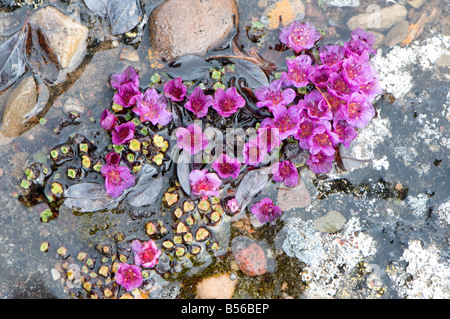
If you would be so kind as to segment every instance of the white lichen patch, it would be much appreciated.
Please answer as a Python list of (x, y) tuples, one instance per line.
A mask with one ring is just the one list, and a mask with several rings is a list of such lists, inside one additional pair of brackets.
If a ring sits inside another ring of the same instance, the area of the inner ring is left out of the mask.
[(436, 213), (438, 220), (438, 222), (441, 226), (446, 227), (450, 226), (450, 200), (440, 205), (437, 209), (435, 213)]
[(425, 194), (419, 194), (416, 196), (407, 196), (406, 201), (407, 204), (410, 208), (413, 215), (417, 217), (423, 216), (427, 212), (427, 208), (428, 196)]
[(418, 68), (426, 70), (435, 68), (437, 60), (450, 49), (450, 36), (436, 35), (421, 42), (416, 41), (408, 47), (394, 46), (387, 54), (383, 55), (382, 49), (378, 49), (377, 55), (371, 59), (371, 63), (378, 73), (380, 77), (380, 82), (383, 88), (388, 92), (392, 94), (397, 98), (402, 98), (414, 85), (413, 77), (410, 73)]
[[(301, 279), (308, 282), (308, 288), (305, 294), (305, 298), (338, 298), (349, 297), (352, 293), (358, 280), (352, 275), (360, 262), (369, 260), (377, 251), (375, 242), (371, 236), (362, 231), (359, 219), (355, 217), (351, 217), (340, 232), (331, 234), (329, 233), (321, 233), (315, 230), (311, 220), (305, 222), (298, 218), (292, 218), (287, 226), (287, 236), (283, 243), (282, 248), (288, 256), (295, 257), (306, 264), (304, 271), (301, 275)], [(374, 292), (369, 290), (363, 293), (366, 297), (370, 295)]]
[(407, 262), (406, 268), (388, 272), (389, 276), (394, 283), (398, 293), (402, 298), (415, 299), (446, 299), (450, 298), (450, 266), (436, 246), (432, 245), (425, 248), (420, 240), (412, 240), (408, 243), (408, 247), (403, 253), (401, 259)]

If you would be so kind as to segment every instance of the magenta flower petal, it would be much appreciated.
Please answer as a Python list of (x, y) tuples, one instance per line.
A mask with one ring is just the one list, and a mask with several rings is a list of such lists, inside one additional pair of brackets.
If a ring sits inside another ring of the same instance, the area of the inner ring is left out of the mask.
[(282, 213), (281, 209), (277, 206), (273, 205), (273, 201), (269, 198), (264, 198), (259, 202), (254, 204), (251, 209), (252, 214), (256, 216), (260, 223), (265, 223), (269, 222), (270, 223), (274, 221), (279, 217), (283, 214)]
[(328, 84), (330, 80), (330, 75), (338, 70), (338, 66), (337, 68), (336, 65), (332, 66), (326, 65), (315, 65), (314, 69), (309, 75), (309, 80), (316, 86), (321, 89), (326, 89)]
[(245, 99), (241, 95), (237, 93), (236, 87), (230, 87), (225, 91), (221, 88), (217, 89), (214, 95), (214, 102), (212, 106), (220, 115), (224, 117), (228, 117), (237, 112), (238, 109), (244, 107), (246, 103)]
[(337, 146), (339, 142), (339, 138), (337, 134), (331, 131), (331, 126), (330, 122), (324, 122), (324, 125), (316, 126), (313, 130), (313, 132), (310, 138), (310, 144), (311, 146), (309, 150), (311, 154), (317, 154), (318, 152), (322, 152), (329, 157), (335, 153), (335, 146)]
[(135, 113), (140, 116), (140, 121), (143, 122), (150, 121), (154, 125), (159, 124), (163, 126), (168, 124), (172, 119), (172, 113), (168, 112), (166, 108), (167, 106), (167, 102), (164, 95), (158, 93), (155, 88), (148, 88), (141, 99), (137, 100), (136, 107), (131, 110)]
[(300, 113), (301, 109), (299, 105), (293, 105), (288, 108), (282, 105), (273, 111), (274, 118), (268, 121), (267, 122), (265, 118), (261, 123), (262, 126), (266, 124), (278, 129), (280, 139), (283, 140), (296, 133), (298, 129), (298, 123), (300, 119)]
[(132, 139), (133, 139), (134, 135), (135, 126), (134, 122), (130, 121), (123, 124), (115, 126), (113, 130), (111, 132), (112, 136), (112, 140), (115, 145), (120, 145), (125, 143)]
[(213, 162), (212, 167), (217, 173), (220, 177), (225, 179), (226, 178), (232, 177), (234, 179), (238, 176), (240, 172), (241, 164), (239, 160), (237, 158), (233, 159), (226, 154), (223, 153)]
[(324, 99), (322, 94), (318, 90), (314, 90), (304, 96), (304, 100), (300, 100), (298, 104), (301, 109), (305, 109), (309, 118), (317, 120), (333, 120), (333, 115), (327, 103), (321, 103)]
[(240, 207), (238, 201), (234, 198), (227, 201), (227, 206), (230, 212), (234, 213), (238, 211)]
[(330, 74), (328, 85), (327, 83), (328, 92), (332, 95), (343, 100), (347, 101), (349, 100), (352, 93), (356, 92), (359, 87), (357, 88), (354, 87), (349, 84), (343, 77), (340, 73), (334, 72)]
[(203, 91), (200, 87), (197, 86), (194, 90), (194, 91), (189, 97), (189, 99), (184, 106), (185, 106), (185, 108), (192, 112), (199, 118), (206, 116), (208, 112), (209, 107), (213, 105), (214, 101), (213, 97), (209, 95), (205, 95)]
[(222, 183), (219, 177), (214, 173), (208, 173), (208, 170), (193, 170), (189, 175), (189, 179), (191, 187), (191, 191), (193, 195), (201, 197), (206, 196), (219, 196), (219, 189)]
[(347, 148), (349, 148), (351, 141), (353, 141), (356, 137), (358, 133), (357, 132), (352, 126), (345, 121), (342, 120), (338, 121), (335, 120), (333, 123), (334, 130), (332, 131), (334, 132), (338, 135), (339, 139), (340, 142)]
[(117, 90), (118, 90), (121, 85), (128, 83), (133, 83), (137, 88), (139, 85), (139, 76), (136, 72), (133, 67), (129, 66), (123, 73), (119, 73), (113, 74), (111, 76), (110, 82), (112, 87)]
[(330, 66), (337, 64), (342, 61), (345, 57), (345, 51), (343, 46), (339, 45), (324, 45), (326, 46), (321, 46), (319, 49), (319, 57), (323, 64)]
[(297, 54), (304, 50), (311, 49), (315, 44), (321, 37), (321, 33), (310, 23), (300, 23), (299, 21), (295, 21), (290, 25), (282, 29), (279, 36), (280, 41), (290, 48), (294, 50)]
[(352, 31), (351, 38), (358, 41), (364, 42), (370, 47), (372, 47), (374, 45), (375, 41), (375, 35), (369, 32), (365, 32), (364, 30), (360, 28), (356, 28), (356, 29)]
[(360, 129), (366, 126), (369, 122), (375, 115), (375, 110), (372, 104), (368, 103), (365, 96), (361, 94), (357, 93), (353, 93), (350, 99), (346, 105), (346, 107), (343, 107), (341, 111), (343, 115), (335, 115), (340, 119), (344, 119), (351, 125), (356, 128)]
[(277, 147), (281, 146), (281, 140), (280, 138), (278, 129), (269, 125), (263, 126), (262, 124), (258, 129), (257, 133), (257, 137), (258, 145), (263, 145), (262, 149), (263, 148), (267, 149), (267, 152), (271, 152), (275, 147)]
[(209, 141), (203, 133), (201, 128), (195, 124), (191, 124), (186, 128), (180, 127), (176, 129), (177, 145), (178, 147), (187, 151), (189, 154), (194, 155), (205, 149), (209, 145)]
[(311, 74), (316, 70), (312, 65), (312, 59), (307, 55), (300, 55), (293, 59), (286, 59), (286, 63), (288, 68), (288, 72), (283, 72), (280, 79), (282, 80), (283, 85), (288, 86), (292, 85), (297, 88), (306, 87), (309, 83), (309, 78)]
[(275, 163), (272, 167), (273, 180), (277, 182), (284, 182), (285, 185), (289, 187), (294, 187), (298, 185), (299, 177), (298, 171), (294, 164), (292, 162), (285, 160), (287, 161), (279, 162)]
[(295, 99), (296, 95), (295, 91), (289, 88), (281, 91), (281, 87), (282, 81), (280, 80), (275, 80), (270, 83), (270, 86), (257, 88), (254, 93), (259, 102), (256, 103), (257, 107), (261, 108), (262, 107), (267, 107), (271, 112), (279, 105), (288, 105)]
[(314, 129), (318, 126), (323, 125), (325, 124), (322, 124), (316, 120), (311, 119), (306, 116), (305, 116), (299, 121), (298, 126), (298, 130), (294, 135), (294, 136), (299, 142), (299, 146), (304, 149), (308, 150), (312, 147), (312, 142), (311, 138), (314, 132)]
[(118, 166), (120, 163), (120, 159), (121, 161), (120, 155), (114, 151), (110, 151), (105, 157), (106, 164), (112, 166)]
[(141, 286), (143, 282), (143, 278), (140, 266), (132, 265), (124, 263), (120, 263), (115, 274), (115, 282), (123, 287), (128, 291), (131, 291)]
[(308, 159), (306, 163), (312, 171), (316, 174), (324, 173), (328, 173), (331, 171), (332, 167), (332, 163), (334, 159), (334, 156), (332, 155), (329, 156), (324, 154), (323, 152), (320, 152), (316, 154), (311, 154), (309, 159)]
[(131, 247), (134, 254), (134, 259), (135, 265), (140, 266), (147, 268), (152, 268), (158, 263), (158, 259), (161, 254), (161, 250), (158, 249), (155, 242), (151, 239), (143, 244), (138, 240), (134, 240)]
[(267, 154), (267, 152), (266, 145), (263, 143), (259, 143), (259, 142), (256, 138), (254, 139), (249, 140), (249, 142), (244, 144), (243, 153), (243, 162), (248, 165), (255, 166), (262, 162)]
[(179, 77), (169, 81), (164, 84), (163, 89), (165, 95), (173, 101), (183, 101), (186, 95), (186, 91), (187, 91), (186, 87), (182, 82), (182, 78)]
[(114, 197), (118, 197), (122, 194), (124, 190), (131, 187), (135, 185), (135, 177), (131, 173), (128, 167), (124, 166), (117, 166), (105, 164), (101, 167), (101, 172), (105, 179), (105, 187), (106, 191), (110, 196)]
[(133, 83), (129, 82), (122, 85), (118, 88), (118, 92), (114, 93), (113, 100), (115, 104), (121, 105), (126, 108), (132, 107), (136, 104), (137, 100), (141, 98), (142, 94), (139, 89), (140, 88)]
[(118, 118), (112, 113), (108, 111), (110, 110), (105, 109), (102, 113), (101, 115), (100, 124), (104, 129), (108, 130), (112, 130), (115, 126), (118, 121)]

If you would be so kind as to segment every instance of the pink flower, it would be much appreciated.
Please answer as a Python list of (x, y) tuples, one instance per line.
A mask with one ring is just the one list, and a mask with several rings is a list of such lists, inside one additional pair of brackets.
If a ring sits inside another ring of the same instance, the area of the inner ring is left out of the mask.
[(346, 57), (354, 56), (355, 57), (362, 60), (368, 61), (370, 57), (369, 54), (374, 52), (366, 42), (352, 39), (350, 40), (344, 44), (344, 48)]
[(297, 169), (293, 163), (287, 160), (280, 163), (280, 162), (275, 163), (272, 167), (273, 180), (277, 182), (284, 182), (285, 185), (289, 187), (294, 187), (298, 185), (299, 175)]
[(299, 21), (295, 21), (290, 25), (282, 29), (279, 36), (280, 41), (290, 48), (294, 50), (298, 55), (301, 51), (311, 49), (315, 44), (321, 38), (321, 34), (312, 24), (308, 23), (300, 23)]
[(260, 108), (263, 107), (267, 107), (271, 112), (275, 108), (280, 105), (287, 105), (291, 103), (295, 99), (296, 95), (295, 91), (289, 88), (281, 91), (281, 84), (282, 84), (281, 80), (273, 80), (268, 87), (261, 87), (255, 90), (254, 94), (259, 101), (255, 104)]
[(275, 147), (277, 147), (281, 146), (281, 140), (279, 136), (279, 132), (278, 129), (267, 125), (268, 126), (260, 126), (258, 129), (257, 133), (257, 137), (258, 145), (263, 145), (263, 148), (267, 149), (267, 152), (271, 152)]
[(139, 85), (139, 76), (136, 72), (133, 67), (129, 66), (123, 73), (119, 73), (113, 74), (111, 76), (110, 82), (112, 87), (117, 90), (118, 90), (120, 86), (127, 83), (131, 83), (135, 85), (137, 88)]
[(187, 90), (185, 86), (182, 82), (182, 78), (179, 77), (169, 81), (164, 84), (163, 89), (165, 95), (173, 101), (183, 101), (186, 95)]
[(281, 217), (282, 213), (281, 209), (277, 206), (273, 205), (273, 201), (269, 198), (264, 198), (259, 202), (254, 204), (251, 209), (252, 214), (254, 214), (259, 221), (261, 223), (265, 223), (269, 222), (270, 223), (276, 220), (276, 218)]
[(261, 122), (261, 126), (269, 126), (278, 129), (280, 139), (283, 140), (296, 133), (298, 129), (298, 123), (300, 119), (299, 115), (301, 110), (299, 105), (293, 105), (288, 108), (286, 106), (280, 105), (273, 113), (275, 118), (266, 118)]
[(364, 42), (370, 47), (372, 47), (374, 45), (375, 41), (375, 35), (371, 33), (367, 32), (360, 28), (356, 28), (356, 29), (352, 31), (351, 36), (352, 39), (355, 40), (359, 41)]
[(208, 112), (209, 107), (213, 105), (214, 101), (213, 97), (209, 95), (205, 95), (203, 91), (200, 87), (197, 86), (194, 90), (194, 91), (189, 97), (189, 99), (184, 106), (185, 106), (185, 108), (192, 112), (199, 118), (206, 116)]
[(172, 119), (172, 113), (168, 112), (166, 108), (167, 106), (167, 102), (165, 98), (162, 94), (158, 94), (155, 88), (148, 88), (145, 92), (142, 98), (137, 100), (137, 106), (131, 110), (136, 114), (140, 116), (140, 121), (143, 122), (150, 121), (154, 125), (159, 124), (163, 126), (168, 124)]
[(131, 173), (128, 167), (124, 166), (110, 165), (106, 164), (102, 166), (101, 171), (102, 174), (105, 179), (105, 188), (107, 193), (113, 197), (118, 197), (122, 194), (124, 190), (131, 187), (135, 185), (135, 177)]
[(146, 241), (143, 245), (139, 240), (134, 240), (131, 247), (134, 254), (134, 259), (135, 265), (140, 266), (147, 268), (152, 268), (158, 263), (158, 259), (161, 254), (161, 250), (159, 250), (153, 240)]
[(235, 87), (230, 87), (225, 91), (219, 87), (216, 91), (214, 95), (214, 102), (212, 107), (223, 117), (228, 117), (237, 112), (238, 109), (244, 107), (246, 103), (245, 99), (239, 94), (237, 92)]
[(112, 113), (108, 111), (110, 110), (105, 109), (102, 113), (101, 115), (100, 124), (105, 130), (112, 130), (115, 126), (118, 121), (118, 118)]
[(244, 144), (243, 153), (243, 162), (248, 165), (255, 166), (262, 162), (267, 154), (266, 144), (260, 143), (256, 138), (254, 139), (249, 140), (249, 142)]
[(327, 108), (331, 108), (330, 109), (333, 115), (338, 111), (340, 110), (342, 106), (346, 104), (347, 102), (330, 94), (326, 91), (324, 92), (323, 93), (324, 98), (319, 104), (319, 109)]
[(189, 174), (189, 178), (191, 189), (193, 195), (201, 197), (206, 196), (219, 196), (219, 189), (222, 183), (219, 177), (214, 173), (208, 173), (208, 170), (204, 169), (205, 170), (194, 170)]
[(112, 140), (115, 145), (120, 145), (125, 143), (132, 139), (133, 139), (134, 135), (135, 126), (134, 122), (130, 121), (123, 124), (115, 126), (113, 130), (111, 132), (112, 136)]
[(202, 129), (198, 125), (194, 124), (190, 124), (187, 128), (180, 127), (176, 129), (177, 145), (178, 147), (187, 151), (189, 154), (194, 155), (205, 149), (209, 145), (209, 141), (203, 134)]
[(353, 93), (350, 99), (340, 112), (336, 113), (335, 118), (338, 120), (345, 120), (351, 125), (356, 128), (360, 129), (366, 126), (369, 122), (375, 115), (375, 110), (372, 104), (368, 103), (365, 96), (361, 94), (357, 93)]
[(367, 99), (368, 102), (372, 102), (375, 98), (375, 97), (383, 92), (383, 91), (379, 82), (379, 78), (377, 74), (375, 73), (373, 74), (367, 78), (366, 83), (361, 84), (360, 89), (360, 93), (365, 95)]
[(323, 64), (330, 66), (332, 66), (340, 62), (344, 59), (345, 55), (345, 52), (343, 46), (339, 45), (324, 45), (326, 46), (321, 46), (319, 49), (319, 57)]
[(337, 134), (331, 131), (331, 125), (329, 121), (322, 123), (325, 125), (319, 125), (314, 128), (312, 134), (310, 138), (310, 145), (311, 145), (310, 149), (311, 154), (316, 154), (322, 152), (328, 156), (334, 155), (335, 151), (334, 147), (338, 145), (339, 141), (339, 138)]
[(327, 83), (328, 92), (332, 95), (343, 100), (348, 101), (352, 93), (356, 92), (357, 89), (349, 84), (343, 77), (340, 73), (334, 72), (330, 74), (328, 85)]
[(212, 167), (218, 174), (221, 178), (227, 178), (231, 177), (234, 179), (238, 176), (240, 172), (241, 164), (237, 158), (233, 159), (227, 155), (228, 154), (223, 153), (213, 162)]
[(123, 84), (118, 88), (118, 92), (114, 93), (113, 99), (114, 103), (121, 105), (126, 108), (132, 107), (136, 104), (137, 100), (141, 98), (142, 94), (140, 91), (138, 86), (131, 82), (126, 82), (128, 83)]
[(326, 89), (330, 79), (330, 75), (338, 70), (339, 69), (335, 66), (323, 65), (315, 65), (314, 69), (309, 75), (309, 80), (313, 83), (319, 88), (322, 89)]
[(288, 68), (288, 72), (283, 72), (280, 78), (285, 86), (289, 86), (292, 85), (297, 88), (306, 87), (309, 83), (309, 77), (315, 69), (312, 65), (312, 59), (307, 55), (300, 55), (293, 59), (286, 59), (286, 63)]
[(116, 166), (117, 166), (121, 163), (120, 162), (121, 159), (119, 154), (113, 151), (111, 151), (105, 156), (105, 160), (107, 165)]
[(303, 116), (298, 125), (298, 130), (294, 135), (294, 136), (299, 142), (299, 146), (304, 149), (309, 150), (311, 147), (312, 143), (311, 138), (313, 134), (316, 127), (320, 125), (325, 125), (323, 124), (322, 124), (316, 120), (311, 119), (306, 116)]
[(115, 275), (115, 279), (116, 283), (124, 287), (127, 291), (131, 291), (141, 286), (143, 282), (143, 278), (140, 266), (132, 265), (124, 263), (120, 263), (118, 267), (117, 271)]
[(338, 135), (339, 139), (340, 142), (347, 148), (349, 148), (351, 141), (353, 141), (356, 137), (358, 133), (357, 132), (352, 126), (345, 121), (341, 120), (339, 121), (334, 121), (333, 124), (334, 129), (333, 132), (334, 132)]
[(376, 71), (371, 67), (367, 61), (359, 60), (352, 56), (350, 56), (343, 62), (342, 67), (342, 76), (350, 85), (355, 87), (359, 87), (363, 84), (368, 82), (368, 81)]
[(227, 201), (227, 206), (230, 212), (234, 213), (238, 211), (239, 209), (239, 204), (235, 198), (231, 199)]
[(330, 172), (332, 168), (332, 164), (334, 157), (333, 155), (328, 156), (323, 153), (324, 152), (320, 152), (316, 154), (311, 154), (309, 159), (308, 159), (306, 163), (309, 167), (315, 174), (324, 173), (328, 173)]
[(333, 120), (333, 115), (327, 103), (322, 103), (323, 97), (321, 93), (317, 90), (313, 90), (304, 97), (304, 100), (300, 100), (298, 104), (301, 109), (305, 109), (309, 118), (317, 120)]

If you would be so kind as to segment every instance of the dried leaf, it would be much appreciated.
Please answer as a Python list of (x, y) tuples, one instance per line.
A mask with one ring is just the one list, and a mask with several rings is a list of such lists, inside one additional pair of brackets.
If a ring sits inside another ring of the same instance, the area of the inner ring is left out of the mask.
[(40, 27), (32, 23), (28, 23), (27, 30), (28, 28), (28, 34), (25, 49), (28, 64), (34, 73), (43, 79), (46, 83), (53, 84), (58, 78), (59, 72), (61, 68), (56, 54), (50, 46), (49, 46), (47, 38)]
[(109, 0), (84, 0), (85, 3), (88, 8), (99, 16), (103, 18), (107, 15), (108, 12)]
[(186, 152), (182, 152), (179, 157), (177, 163), (177, 176), (180, 184), (182, 188), (187, 195), (191, 195), (191, 189), (189, 180), (190, 166), (190, 156), (188, 156)]
[(149, 205), (154, 203), (156, 198), (160, 193), (162, 189), (163, 181), (161, 174), (156, 178), (153, 177), (157, 171), (153, 166), (147, 165), (141, 169), (142, 174), (140, 175), (137, 183), (129, 192), (127, 196), (128, 204), (135, 207), (140, 207)]
[(119, 203), (121, 199), (124, 195), (117, 198), (112, 197), (108, 194), (107, 194), (103, 184), (93, 183), (82, 183), (73, 185), (68, 188), (65, 193), (65, 199), (64, 204), (70, 208), (79, 212), (93, 212), (105, 209), (112, 209), (116, 207)]
[(3, 43), (0, 47), (0, 92), (12, 85), (25, 71), (26, 67), (25, 47), (25, 43), (27, 35), (27, 29), (25, 25), (20, 32), (19, 31), (12, 36)]
[(261, 169), (257, 169), (249, 172), (244, 176), (237, 189), (235, 197), (239, 204), (241, 211), (244, 211), (245, 207), (249, 204), (253, 197), (259, 193), (263, 189), (267, 183), (269, 179), (267, 172)]
[(139, 0), (110, 0), (108, 6), (108, 15), (110, 23), (112, 35), (122, 34), (127, 32), (134, 28), (142, 19), (142, 12)]

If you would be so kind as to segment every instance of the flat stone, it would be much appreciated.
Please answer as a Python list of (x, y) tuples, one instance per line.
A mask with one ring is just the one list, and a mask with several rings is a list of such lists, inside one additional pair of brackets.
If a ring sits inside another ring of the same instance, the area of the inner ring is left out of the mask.
[(220, 44), (234, 27), (234, 23), (238, 24), (238, 12), (236, 4), (234, 0), (206, 0), (202, 1), (194, 0), (166, 0), (151, 13), (149, 20), (149, 29), (150, 41), (153, 49), (161, 59), (172, 60), (185, 55), (198, 55), (203, 56), (208, 50), (216, 45)]
[(398, 44), (407, 38), (408, 35), (409, 23), (408, 21), (401, 21), (396, 24), (389, 32), (386, 36), (384, 40), (385, 44), (389, 46), (393, 46)]
[(277, 204), (283, 212), (291, 210), (291, 209), (305, 207), (311, 203), (311, 197), (309, 192), (301, 178), (300, 179), (299, 184), (295, 187), (291, 188), (283, 185), (279, 188), (277, 200)]
[(196, 289), (196, 299), (231, 299), (234, 292), (237, 281), (236, 280), (232, 280), (228, 274), (225, 273), (218, 276), (213, 276), (203, 279), (197, 284)]
[(8, 98), (3, 116), (1, 134), (7, 138), (13, 138), (18, 136), (25, 131), (27, 127), (27, 123), (22, 123), (26, 114), (34, 108), (37, 100), (37, 87), (33, 76), (28, 76), (22, 80), (22, 81), (14, 90)]
[(346, 221), (346, 219), (343, 215), (336, 211), (332, 210), (325, 215), (319, 218), (314, 221), (314, 228), (319, 231), (321, 232), (325, 232), (332, 233), (339, 231), (344, 225)]
[(397, 23), (401, 21), (404, 21), (407, 15), (407, 10), (404, 6), (399, 4), (398, 4), (380, 9), (378, 6), (368, 7), (369, 12), (364, 13), (354, 16), (348, 20), (347, 25), (351, 31), (357, 28), (361, 28), (365, 30), (369, 29), (380, 30), (387, 30), (391, 28)]
[(326, 5), (330, 6), (339, 7), (359, 7), (360, 5), (360, 1), (358, 0), (326, 0)]
[(412, 6), (413, 8), (417, 9), (421, 7), (425, 2), (426, 4), (426, 0), (407, 0), (408, 4)]
[(75, 69), (83, 59), (86, 48), (86, 41), (88, 36), (89, 30), (87, 27), (77, 22), (73, 19), (52, 6), (47, 6), (35, 12), (30, 18), (30, 21), (40, 26), (48, 40), (50, 46), (54, 51), (62, 68)]
[(261, 22), (267, 25), (268, 29), (275, 29), (281, 26), (286, 26), (292, 23), (295, 19), (301, 20), (304, 18), (305, 12), (305, 6), (303, 2), (299, 0), (281, 0), (269, 6), (265, 9), (261, 18)]

